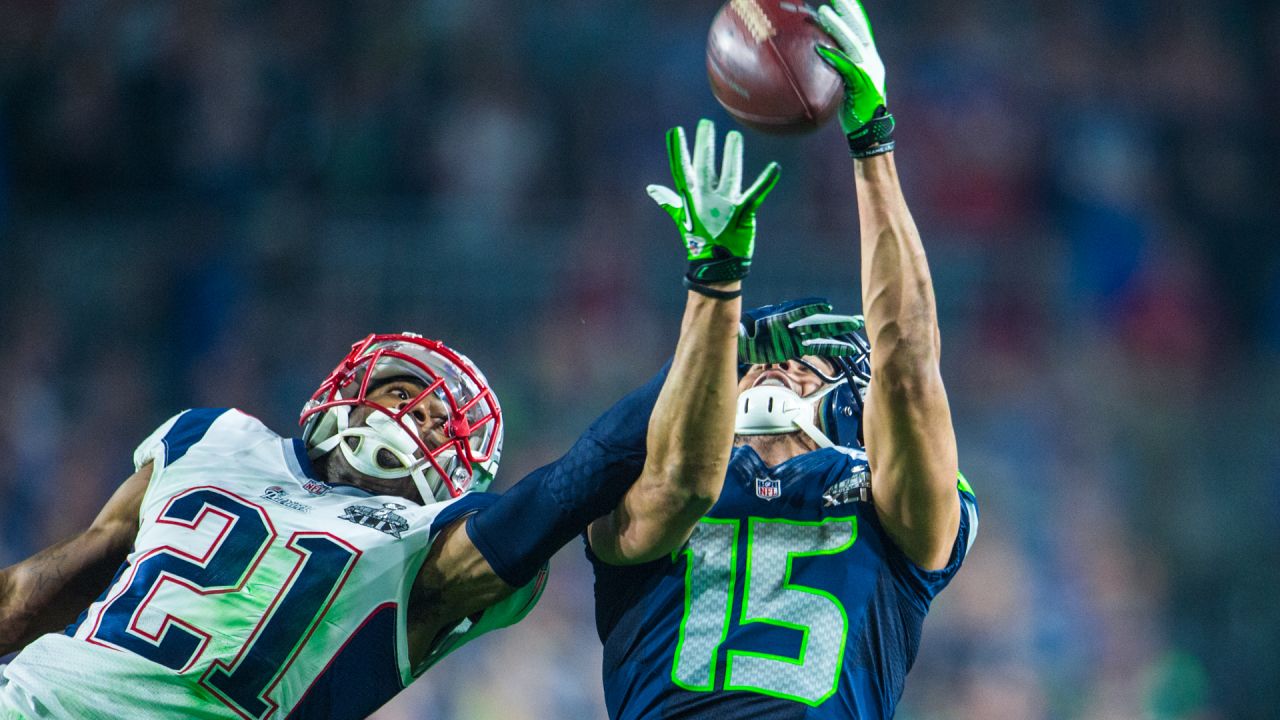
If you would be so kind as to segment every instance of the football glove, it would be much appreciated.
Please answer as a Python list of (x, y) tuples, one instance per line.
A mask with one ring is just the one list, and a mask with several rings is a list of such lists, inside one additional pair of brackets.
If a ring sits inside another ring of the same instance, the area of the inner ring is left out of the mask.
[(876, 49), (870, 23), (859, 0), (831, 0), (831, 4), (818, 9), (818, 22), (839, 47), (816, 46), (817, 53), (842, 76), (845, 86), (844, 100), (839, 114), (841, 125), (848, 139), (851, 155), (858, 159), (889, 152), (894, 148), (893, 134), (895, 123), (893, 116), (887, 112), (885, 90), (885, 67)]
[(807, 298), (799, 300), (760, 307), (744, 312), (739, 328), (739, 362), (750, 364), (778, 363), (808, 355), (828, 357), (847, 357), (859, 355), (863, 350), (856, 345), (841, 338), (862, 329), (864, 325), (863, 316), (831, 314), (831, 305), (818, 298)]
[(717, 179), (715, 168), (715, 129), (712, 121), (704, 119), (698, 123), (692, 160), (689, 155), (684, 129), (678, 126), (667, 132), (667, 146), (674, 189), (658, 185), (648, 185), (647, 192), (674, 220), (685, 241), (688, 261), (687, 281), (698, 284), (726, 282), (743, 278), (749, 273), (754, 246), (756, 211), (777, 181), (781, 168), (772, 161), (745, 192), (741, 191), (742, 175), (742, 135), (736, 131), (729, 132), (725, 138), (722, 167)]

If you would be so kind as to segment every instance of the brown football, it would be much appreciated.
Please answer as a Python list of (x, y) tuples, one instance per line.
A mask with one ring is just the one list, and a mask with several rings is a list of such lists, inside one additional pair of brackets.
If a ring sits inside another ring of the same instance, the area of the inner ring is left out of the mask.
[(801, 2), (781, 0), (731, 0), (723, 5), (712, 22), (707, 43), (707, 68), (713, 94), (732, 116), (745, 125), (766, 132), (806, 132), (817, 128), (832, 116), (842, 100), (842, 79), (814, 52), (816, 44), (836, 45), (817, 24), (814, 11)]

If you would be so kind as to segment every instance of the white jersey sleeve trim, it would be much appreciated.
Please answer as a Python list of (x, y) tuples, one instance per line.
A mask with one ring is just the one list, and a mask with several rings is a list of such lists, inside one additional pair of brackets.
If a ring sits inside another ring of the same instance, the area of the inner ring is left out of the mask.
[(133, 454), (133, 460), (135, 471), (139, 470), (148, 463), (158, 460), (157, 469), (165, 464), (163, 455), (165, 448), (163, 440), (177, 422), (180, 417), (189, 410), (183, 410), (170, 418), (138, 445)]

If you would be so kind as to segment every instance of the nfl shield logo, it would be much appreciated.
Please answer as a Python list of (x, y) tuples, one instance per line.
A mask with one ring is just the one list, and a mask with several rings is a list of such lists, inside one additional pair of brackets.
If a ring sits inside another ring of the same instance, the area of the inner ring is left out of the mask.
[(768, 476), (757, 476), (755, 479), (755, 492), (758, 497), (767, 501), (770, 501), (779, 497), (781, 493), (781, 483), (778, 479)]

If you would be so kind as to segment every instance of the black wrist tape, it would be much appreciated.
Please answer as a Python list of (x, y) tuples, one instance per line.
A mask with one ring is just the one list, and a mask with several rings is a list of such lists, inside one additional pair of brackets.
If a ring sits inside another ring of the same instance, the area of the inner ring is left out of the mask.
[(690, 280), (696, 283), (716, 283), (742, 279), (749, 275), (751, 259), (735, 256), (722, 246), (717, 245), (712, 247), (712, 257), (690, 261), (686, 276)]
[(710, 298), (727, 300), (740, 297), (742, 293), (741, 289), (730, 291), (722, 291), (696, 282), (685, 276), (682, 280), (685, 287), (692, 291)]
[(871, 119), (861, 127), (847, 135), (851, 156), (855, 158), (865, 158), (889, 152), (894, 149), (895, 143), (893, 136), (896, 123), (894, 118), (884, 106), (880, 106)]

